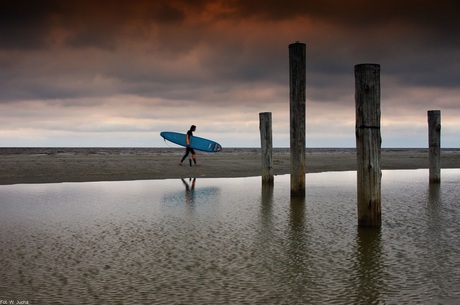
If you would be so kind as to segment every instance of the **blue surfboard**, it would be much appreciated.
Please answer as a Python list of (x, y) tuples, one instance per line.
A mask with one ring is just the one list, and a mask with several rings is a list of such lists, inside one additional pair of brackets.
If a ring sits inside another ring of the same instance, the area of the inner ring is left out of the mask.
[[(222, 146), (216, 142), (206, 139), (194, 136), (192, 136), (191, 139), (190, 147), (197, 150), (208, 152), (219, 152), (222, 150)], [(186, 134), (174, 132), (165, 131), (160, 133), (160, 134), (164, 139), (176, 144), (186, 147)]]

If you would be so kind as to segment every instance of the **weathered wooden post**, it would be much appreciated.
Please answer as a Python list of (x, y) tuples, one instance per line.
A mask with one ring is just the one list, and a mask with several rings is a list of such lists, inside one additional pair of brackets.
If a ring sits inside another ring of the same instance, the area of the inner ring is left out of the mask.
[(259, 113), (259, 124), (261, 143), (261, 154), (262, 176), (262, 183), (267, 184), (273, 184), (274, 180), (273, 173), (272, 146), (272, 112), (265, 112), (263, 113)]
[(305, 131), (306, 123), (305, 119), (306, 107), (306, 44), (297, 42), (289, 45), (289, 57), (290, 101), (290, 145), (291, 197), (305, 197), (305, 154), (306, 144)]
[(429, 137), (429, 183), (439, 183), (441, 180), (440, 168), (441, 154), (441, 114), (440, 110), (429, 110), (427, 113), (428, 117)]
[(377, 227), (381, 226), (381, 169), (380, 165), (381, 151), (380, 117), (381, 113), (380, 108), (380, 65), (376, 64), (360, 64), (355, 66), (355, 89), (356, 123), (356, 132), (357, 168), (358, 222), (358, 226), (366, 226)]

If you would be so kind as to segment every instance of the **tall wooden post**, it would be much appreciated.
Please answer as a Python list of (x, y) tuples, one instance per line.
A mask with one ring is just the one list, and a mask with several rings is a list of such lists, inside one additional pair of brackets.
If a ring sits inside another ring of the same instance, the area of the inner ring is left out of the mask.
[(381, 157), (380, 110), (380, 65), (376, 64), (360, 64), (355, 66), (355, 83), (356, 129), (357, 170), (358, 220), (358, 225), (362, 226), (381, 227), (381, 172), (380, 161)]
[(441, 152), (441, 114), (440, 110), (429, 110), (427, 113), (428, 117), (429, 137), (429, 183), (439, 183), (441, 180), (440, 168)]
[(259, 125), (261, 141), (261, 149), (262, 179), (262, 183), (267, 184), (273, 184), (274, 180), (273, 173), (272, 146), (272, 112), (266, 112), (264, 113), (259, 113)]
[(306, 123), (305, 119), (306, 107), (306, 44), (297, 42), (289, 45), (290, 104), (290, 145), (291, 197), (305, 197), (305, 156), (306, 142), (305, 133)]

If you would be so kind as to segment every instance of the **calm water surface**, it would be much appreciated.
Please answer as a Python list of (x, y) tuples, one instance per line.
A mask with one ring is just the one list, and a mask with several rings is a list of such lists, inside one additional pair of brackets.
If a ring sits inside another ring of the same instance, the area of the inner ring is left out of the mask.
[(382, 181), (382, 210), (383, 224), (381, 230), (356, 228), (356, 172), (338, 172), (307, 175), (307, 199), (302, 201), (290, 200), (289, 175), (276, 177), (274, 188), (261, 188), (260, 177), (250, 178), (73, 183), (0, 186), (0, 300), (23, 300), (33, 304), (458, 304), (460, 300), (460, 243), (457, 236), (460, 231), (460, 170), (443, 170), (441, 185), (428, 185), (428, 170), (384, 171)]

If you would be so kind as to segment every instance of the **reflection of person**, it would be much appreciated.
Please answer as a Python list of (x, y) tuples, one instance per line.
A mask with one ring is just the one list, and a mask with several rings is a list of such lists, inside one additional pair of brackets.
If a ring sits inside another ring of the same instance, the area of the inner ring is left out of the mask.
[(196, 125), (192, 125), (186, 135), (186, 151), (179, 164), (179, 165), (183, 166), (183, 162), (187, 157), (190, 154), (188, 153), (192, 153), (192, 159), (196, 167), (200, 165), (196, 160), (196, 157), (194, 149), (190, 146), (192, 136), (193, 138), (193, 133), (196, 129)]
[(191, 178), (188, 180), (191, 180), (191, 187), (182, 177), (181, 179), (182, 181), (185, 186), (186, 190), (185, 194), (186, 198), (186, 204), (189, 205), (194, 203), (194, 197), (193, 195), (195, 187), (196, 178), (193, 178), (193, 181)]

